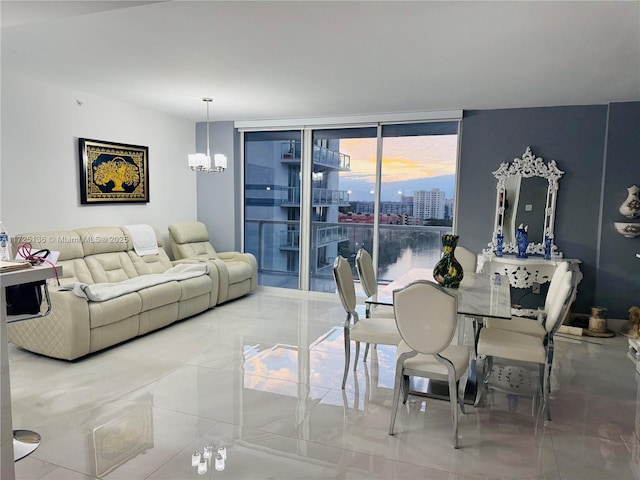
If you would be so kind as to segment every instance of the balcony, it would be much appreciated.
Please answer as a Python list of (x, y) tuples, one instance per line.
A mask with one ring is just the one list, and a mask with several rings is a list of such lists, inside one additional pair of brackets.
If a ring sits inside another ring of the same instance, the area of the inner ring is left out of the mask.
[[(318, 247), (325, 246), (329, 244), (337, 242), (348, 241), (349, 237), (347, 232), (347, 228), (342, 226), (333, 226), (323, 227), (318, 224), (314, 224), (315, 236), (315, 242), (314, 247)], [(280, 250), (299, 250), (300, 231), (297, 230), (280, 231)]]
[[(312, 201), (313, 207), (332, 206), (349, 206), (349, 193), (345, 190), (338, 190), (319, 188), (313, 188), (313, 196)], [(281, 201), (280, 206), (285, 207), (300, 207), (300, 187), (281, 187)]]
[[(324, 167), (335, 170), (344, 171), (350, 171), (350, 156), (327, 148), (313, 145), (313, 156), (314, 170), (318, 167)], [(300, 163), (301, 159), (301, 142), (292, 140), (281, 142), (281, 159), (283, 163)]]

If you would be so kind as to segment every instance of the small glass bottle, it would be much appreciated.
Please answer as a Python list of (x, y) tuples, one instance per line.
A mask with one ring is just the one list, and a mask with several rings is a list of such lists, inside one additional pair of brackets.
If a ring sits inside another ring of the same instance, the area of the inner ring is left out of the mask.
[(9, 235), (7, 230), (3, 223), (0, 220), (0, 260), (11, 260), (11, 244)]

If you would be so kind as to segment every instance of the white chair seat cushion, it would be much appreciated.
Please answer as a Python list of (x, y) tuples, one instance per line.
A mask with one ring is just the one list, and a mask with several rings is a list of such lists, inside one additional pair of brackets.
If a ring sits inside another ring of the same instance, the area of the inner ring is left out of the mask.
[[(432, 376), (433, 378), (434, 374), (446, 379), (448, 376), (448, 371), (447, 367), (436, 359), (433, 355), (425, 354), (419, 354), (404, 361), (404, 368), (418, 372), (424, 372)], [(450, 360), (454, 366), (456, 373), (456, 381), (460, 379), (468, 369), (469, 365), (470, 349), (465, 346), (451, 345), (441, 352), (441, 356)], [(403, 341), (401, 341), (396, 352), (396, 360), (404, 353), (414, 351)]]
[(483, 328), (480, 333), (477, 350), (478, 354), (482, 355), (499, 357), (528, 362), (545, 363), (546, 353), (542, 340), (534, 336), (514, 332), (497, 328)]
[(530, 319), (519, 317), (512, 317), (511, 320), (492, 318), (486, 318), (484, 321), (486, 328), (496, 328), (534, 336), (540, 338), (544, 338), (547, 333), (542, 323), (534, 319)]
[(397, 345), (401, 339), (394, 318), (372, 317), (370, 318), (363, 318), (350, 328), (350, 336), (351, 340), (356, 341), (376, 344), (391, 345)]

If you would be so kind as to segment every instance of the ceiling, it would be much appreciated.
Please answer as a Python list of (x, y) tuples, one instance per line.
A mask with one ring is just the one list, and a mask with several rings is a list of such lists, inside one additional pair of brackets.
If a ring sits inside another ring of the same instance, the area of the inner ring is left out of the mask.
[(211, 120), (249, 120), (460, 109), (480, 109), (589, 104), (640, 100), (640, 1), (562, 2), (352, 1), (54, 1), (1, 1), (1, 72), (36, 78), (59, 86), (136, 105), (196, 121), (204, 120), (203, 96), (213, 98)]

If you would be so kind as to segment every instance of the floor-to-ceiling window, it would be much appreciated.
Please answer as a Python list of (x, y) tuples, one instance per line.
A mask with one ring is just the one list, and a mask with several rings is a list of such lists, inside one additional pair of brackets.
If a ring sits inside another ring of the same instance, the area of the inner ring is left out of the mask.
[(244, 249), (255, 255), (258, 262), (259, 275), (258, 284), (297, 289), (299, 283), (301, 176), (301, 131), (278, 131), (276, 132), (249, 132), (244, 135), (244, 207), (245, 211), (244, 234)]
[(458, 122), (430, 122), (424, 123), (382, 125), (382, 163), (380, 199), (380, 221), (378, 249), (378, 280), (391, 281), (412, 268), (432, 268), (440, 257), (441, 235), (452, 231), (454, 217), (455, 183), (457, 163), (458, 131)]
[[(359, 190), (364, 186), (369, 190), (370, 163), (376, 156), (377, 130), (374, 126), (365, 128), (317, 129), (313, 131), (311, 223), (310, 276), (310, 289), (316, 291), (333, 291), (335, 287), (332, 275), (332, 266), (336, 256), (341, 255), (348, 258), (353, 268), (356, 250), (370, 242), (373, 236), (373, 213), (365, 215), (367, 222), (360, 222), (360, 218), (353, 215), (352, 200), (361, 197)], [(353, 142), (358, 142), (359, 148), (357, 152), (346, 153), (345, 147)], [(365, 198), (373, 199), (373, 194), (366, 193)]]
[(371, 123), (341, 128), (302, 126), (299, 130), (277, 131), (244, 131), (245, 249), (257, 256), (260, 271), (259, 280), (260, 285), (310, 289), (317, 291), (334, 291), (331, 267), (336, 256), (343, 255), (353, 266), (357, 249), (364, 247), (371, 253), (381, 282), (389, 282), (412, 267), (432, 267), (440, 257), (441, 235), (453, 230), (459, 121)]

